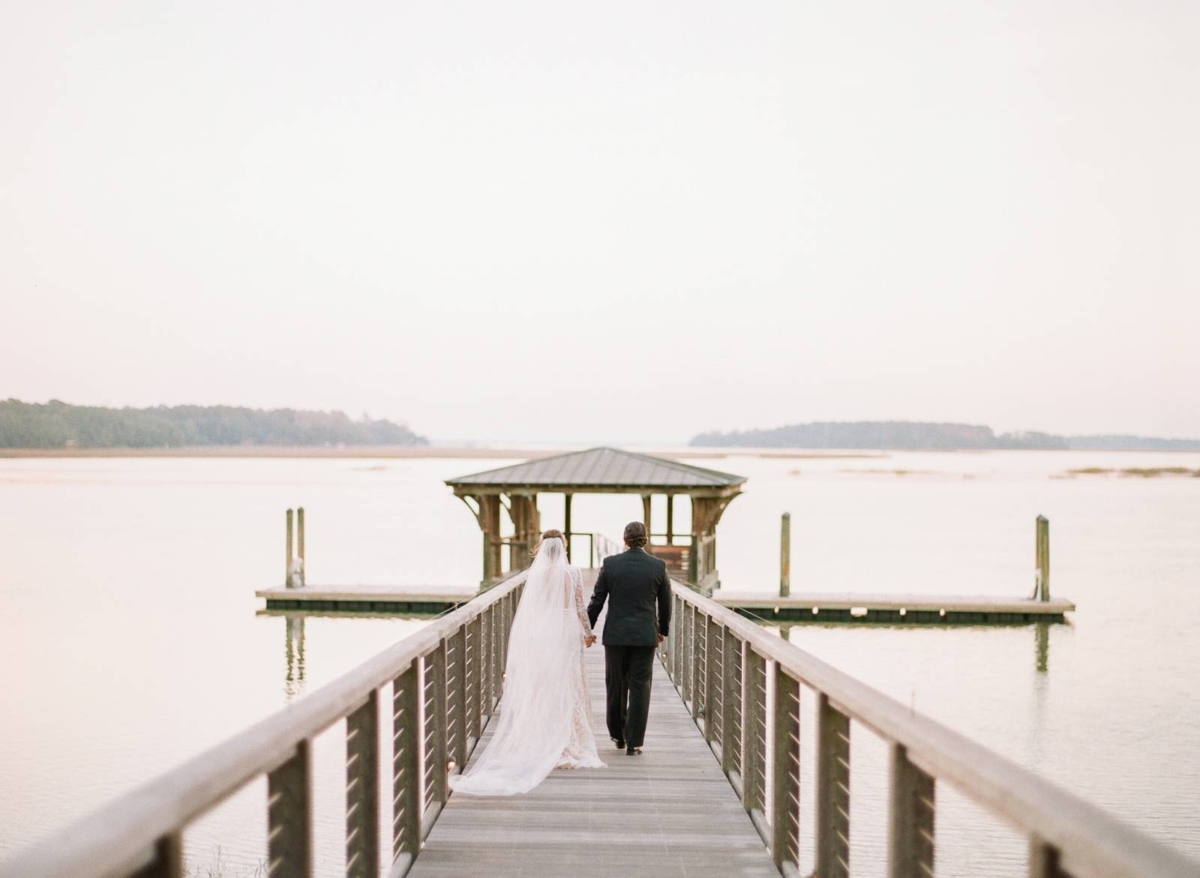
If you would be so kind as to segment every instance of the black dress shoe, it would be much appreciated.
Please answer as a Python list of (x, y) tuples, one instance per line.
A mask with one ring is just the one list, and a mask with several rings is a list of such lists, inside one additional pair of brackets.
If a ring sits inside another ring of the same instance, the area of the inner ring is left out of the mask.
[(626, 755), (642, 755), (642, 747), (631, 747), (626, 748)]
[(615, 738), (610, 739), (614, 742), (617, 749), (623, 749), (626, 747), (626, 743), (623, 738), (613, 737)]

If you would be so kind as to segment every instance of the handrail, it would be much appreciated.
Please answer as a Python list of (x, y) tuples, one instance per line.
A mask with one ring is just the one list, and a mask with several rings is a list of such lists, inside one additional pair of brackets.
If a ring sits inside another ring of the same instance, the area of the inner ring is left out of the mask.
[[(136, 875), (173, 876), (182, 875), (182, 833), (187, 824), (264, 773), (269, 780), (270, 875), (307, 875), (311, 857), (311, 741), (342, 718), (347, 720), (347, 837), (356, 840), (348, 851), (347, 875), (378, 876), (378, 844), (380, 821), (378, 743), (381, 730), (394, 730), (392, 785), (396, 798), (391, 878), (405, 875), (448, 795), (447, 775), (465, 764), (499, 698), (509, 629), (527, 572), (523, 570), (306, 697), (83, 818), (45, 840), (0, 863), (0, 878), (125, 878)], [(390, 721), (380, 722), (381, 689), (392, 686)]]
[(603, 534), (597, 533), (594, 536), (595, 551), (597, 556), (597, 562), (602, 563), (605, 558), (618, 553), (623, 550), (620, 544)]
[[(945, 781), (1021, 831), (1029, 841), (1030, 875), (1039, 878), (1068, 878), (1075, 875), (1097, 878), (1195, 878), (1200, 872), (1199, 863), (947, 727), (914, 711), (678, 582), (673, 582), (674, 619), (665, 659), (667, 669), (784, 875), (799, 875), (800, 684), (817, 694), (816, 874), (828, 878), (846, 875), (849, 852), (850, 722), (858, 722), (885, 739), (891, 752), (889, 874), (893, 878), (933, 873), (935, 785)], [(767, 777), (772, 780), (771, 802), (767, 802)], [(768, 748), (767, 722), (774, 731)]]

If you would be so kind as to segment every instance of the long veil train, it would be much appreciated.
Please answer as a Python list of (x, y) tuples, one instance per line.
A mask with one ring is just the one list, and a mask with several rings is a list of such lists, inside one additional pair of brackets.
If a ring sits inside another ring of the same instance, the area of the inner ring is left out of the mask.
[(578, 570), (567, 565), (563, 541), (555, 536), (544, 540), (531, 566), (511, 629), (503, 695), (499, 710), (497, 730), (484, 750), (464, 774), (449, 778), (450, 787), (457, 792), (485, 796), (509, 795), (527, 792), (542, 782), (555, 767), (604, 767), (596, 752), (583, 664), (583, 632), (587, 625)]

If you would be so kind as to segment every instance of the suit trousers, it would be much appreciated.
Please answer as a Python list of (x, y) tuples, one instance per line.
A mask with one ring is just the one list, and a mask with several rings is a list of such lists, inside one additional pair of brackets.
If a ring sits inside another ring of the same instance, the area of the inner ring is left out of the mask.
[(605, 646), (605, 671), (607, 702), (607, 727), (611, 737), (624, 740), (629, 747), (643, 746), (649, 708), (653, 668), (656, 652), (656, 646), (619, 646)]

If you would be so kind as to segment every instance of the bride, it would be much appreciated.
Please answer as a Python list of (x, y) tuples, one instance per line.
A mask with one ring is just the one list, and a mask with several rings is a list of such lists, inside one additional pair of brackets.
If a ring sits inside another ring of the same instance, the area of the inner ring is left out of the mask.
[(554, 768), (591, 768), (604, 766), (596, 751), (582, 650), (596, 642), (586, 615), (579, 568), (567, 564), (563, 535), (557, 530), (546, 530), (538, 545), (512, 625), (497, 729), (484, 751), (462, 775), (450, 777), (449, 785), (456, 792), (485, 797), (526, 793), (542, 782)]

